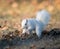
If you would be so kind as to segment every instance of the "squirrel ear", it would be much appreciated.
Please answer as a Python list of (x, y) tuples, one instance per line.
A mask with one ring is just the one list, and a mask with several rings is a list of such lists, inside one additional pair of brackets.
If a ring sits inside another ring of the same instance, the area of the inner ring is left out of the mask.
[(24, 19), (24, 22), (27, 22), (27, 19)]
[(28, 19), (26, 19), (26, 22), (28, 22)]

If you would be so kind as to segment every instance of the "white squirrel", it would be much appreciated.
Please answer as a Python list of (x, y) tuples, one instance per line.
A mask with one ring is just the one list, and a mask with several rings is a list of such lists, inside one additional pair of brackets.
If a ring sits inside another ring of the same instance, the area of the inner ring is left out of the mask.
[(33, 32), (31, 31), (35, 31), (37, 36), (40, 38), (41, 38), (42, 34), (42, 32), (48, 23), (50, 19), (50, 14), (47, 10), (43, 9), (45, 10), (38, 11), (36, 15), (36, 18), (24, 19), (22, 21), (21, 25), (23, 30), (22, 34), (26, 33), (29, 34)]

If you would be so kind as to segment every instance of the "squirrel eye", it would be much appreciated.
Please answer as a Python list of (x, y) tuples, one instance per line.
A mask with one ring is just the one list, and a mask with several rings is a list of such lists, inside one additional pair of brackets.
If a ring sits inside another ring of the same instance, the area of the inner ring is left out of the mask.
[(27, 23), (24, 24), (27, 25)]

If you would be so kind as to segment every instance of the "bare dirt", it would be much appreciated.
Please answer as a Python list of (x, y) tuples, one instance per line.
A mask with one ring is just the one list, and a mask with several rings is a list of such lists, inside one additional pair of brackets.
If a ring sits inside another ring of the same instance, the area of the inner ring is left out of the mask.
[[(37, 38), (36, 34), (30, 35), (28, 35), (26, 34), (22, 36), (18, 36), (18, 34), (13, 35), (15, 34), (12, 33), (19, 32), (18, 30), (12, 31), (13, 32), (9, 31), (9, 34), (5, 35), (4, 34), (2, 39), (0, 39), (0, 49), (60, 49), (60, 29), (56, 28), (54, 29), (53, 29), (49, 31), (43, 31), (43, 35), (41, 36), (44, 36), (40, 39)], [(47, 33), (46, 34), (46, 32), (47, 32)]]

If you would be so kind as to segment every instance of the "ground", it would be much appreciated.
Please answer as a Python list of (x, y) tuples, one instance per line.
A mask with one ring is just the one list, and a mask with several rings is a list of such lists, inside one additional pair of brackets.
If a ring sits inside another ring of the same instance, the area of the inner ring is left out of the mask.
[[(13, 33), (11, 37), (9, 34), (5, 36), (3, 36), (3, 37), (0, 41), (0, 49), (60, 49), (60, 29), (58, 28), (54, 28), (56, 29), (53, 29), (49, 31), (43, 31), (43, 35), (41, 39), (38, 39), (36, 35), (35, 34), (27, 36), (29, 35), (26, 34), (23, 36), (18, 37), (20, 36), (14, 36)], [(44, 33), (47, 32), (49, 33)], [(7, 36), (7, 37), (6, 38), (6, 36)], [(8, 37), (9, 37), (9, 38), (8, 39)]]

